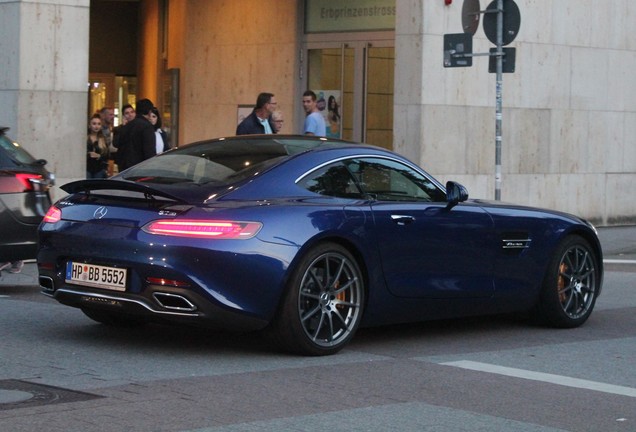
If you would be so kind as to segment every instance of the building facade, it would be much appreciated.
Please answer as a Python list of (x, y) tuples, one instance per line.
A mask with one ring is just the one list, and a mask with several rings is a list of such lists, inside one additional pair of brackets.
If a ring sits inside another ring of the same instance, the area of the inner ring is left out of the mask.
[[(462, 0), (425, 0), (139, 0), (135, 41), (120, 43), (113, 50), (136, 50), (136, 97), (148, 97), (161, 106), (178, 144), (233, 134), (238, 120), (264, 90), (275, 94), (286, 120), (283, 133), (299, 133), (303, 118), (301, 95), (307, 87), (318, 91), (327, 107), (334, 98), (340, 118), (329, 132), (336, 136), (369, 142), (403, 153), (443, 181), (454, 179), (466, 185), (472, 197), (495, 198), (496, 75), (488, 71), (488, 57), (475, 57), (471, 68), (443, 68), (443, 35), (462, 32)], [(516, 48), (516, 72), (502, 75), (501, 200), (577, 213), (601, 225), (636, 223), (636, 200), (630, 197), (630, 186), (636, 184), (636, 139), (630, 131), (636, 126), (636, 81), (631, 77), (636, 65), (636, 35), (629, 30), (636, 17), (636, 2), (619, 0), (607, 5), (591, 0), (516, 0), (522, 18), (518, 35), (509, 46)], [(11, 135), (39, 157), (46, 158), (61, 184), (83, 176), (88, 97), (90, 12), (96, 0), (0, 0), (0, 46), (6, 55), (0, 74), (0, 124), (11, 127)], [(473, 52), (487, 52), (492, 46), (480, 26), (473, 38)], [(481, 1), (482, 11), (491, 2)]]

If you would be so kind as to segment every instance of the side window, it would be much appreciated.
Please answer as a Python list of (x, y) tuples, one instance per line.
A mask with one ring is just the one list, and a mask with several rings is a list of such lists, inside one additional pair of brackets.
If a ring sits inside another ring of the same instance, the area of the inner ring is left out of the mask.
[(301, 180), (298, 184), (308, 190), (321, 195), (331, 196), (343, 198), (360, 199), (362, 196), (351, 175), (345, 166), (341, 163), (336, 163), (324, 167), (315, 171)]
[(345, 163), (360, 186), (364, 194), (380, 201), (409, 201), (442, 202), (446, 200), (445, 193), (426, 177), (402, 163), (386, 159), (376, 158), (353, 159)]

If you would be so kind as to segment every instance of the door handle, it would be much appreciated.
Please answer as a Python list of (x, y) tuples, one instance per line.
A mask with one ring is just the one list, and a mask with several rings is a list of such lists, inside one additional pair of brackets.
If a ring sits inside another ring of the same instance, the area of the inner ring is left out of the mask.
[(416, 219), (412, 216), (406, 215), (391, 215), (391, 217), (392, 221), (393, 221), (399, 225), (404, 225), (412, 223)]

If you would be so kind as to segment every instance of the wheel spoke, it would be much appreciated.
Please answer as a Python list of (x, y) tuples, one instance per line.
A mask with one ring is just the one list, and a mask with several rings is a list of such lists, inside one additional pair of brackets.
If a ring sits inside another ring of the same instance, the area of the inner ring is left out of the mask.
[(581, 290), (582, 294), (583, 292), (587, 294), (593, 294), (595, 290), (593, 290), (595, 289), (587, 284), (581, 286)]
[(329, 286), (331, 287), (335, 287), (338, 282), (339, 281), (342, 274), (344, 268), (346, 264), (346, 260), (342, 259), (340, 259), (340, 264)]
[(570, 308), (570, 306), (573, 300), (574, 294), (574, 290), (569, 288), (568, 289), (564, 291), (568, 291), (567, 295), (567, 299), (566, 300), (564, 305), (563, 303), (563, 310), (567, 312)]
[(317, 287), (322, 290), (324, 287), (324, 282), (320, 280), (320, 279), (316, 273), (315, 275), (315, 272), (310, 270), (309, 272), (308, 272), (311, 278), (314, 282)]
[(334, 339), (335, 334), (334, 325), (333, 321), (332, 314), (323, 314), (326, 316), (329, 329), (329, 331), (326, 340), (328, 342), (332, 342)]
[(340, 321), (343, 325), (344, 329), (346, 330), (348, 329), (348, 325), (345, 318), (342, 315), (340, 311), (336, 309), (334, 312), (334, 314)]
[(573, 290), (572, 284), (570, 283), (558, 290), (558, 294), (561, 298), (562, 297), (568, 294), (568, 292)]
[(569, 281), (572, 277), (571, 266), (571, 264), (565, 264), (564, 266), (560, 266), (559, 275), (560, 276)]
[(316, 315), (316, 313), (320, 311), (321, 308), (319, 304), (318, 305), (314, 307), (311, 311), (307, 312), (304, 316), (301, 316), (301, 321), (305, 321)]
[(587, 279), (591, 277), (595, 273), (595, 269), (593, 267), (588, 270), (580, 274), (580, 279)]
[(339, 294), (344, 291), (349, 289), (352, 285), (358, 282), (357, 276), (353, 278), (349, 279), (344, 285), (334, 291), (335, 296), (336, 295)]
[(316, 341), (317, 339), (318, 341), (318, 336), (323, 325), (324, 321), (325, 315), (321, 313), (320, 315), (320, 319), (317, 326), (316, 326), (314, 334), (312, 336), (312, 340)]
[(567, 309), (565, 310), (571, 311), (572, 314), (576, 314), (580, 308), (580, 297), (576, 291), (577, 290), (572, 290), (571, 297), (570, 295), (569, 305)]
[(309, 298), (313, 300), (319, 300), (320, 298), (319, 294), (316, 294), (310, 291), (302, 291), (300, 294), (301, 297), (305, 297)]
[(356, 302), (339, 300), (335, 299), (333, 303), (334, 303), (335, 306), (344, 306), (352, 308), (357, 308), (359, 307), (359, 303)]

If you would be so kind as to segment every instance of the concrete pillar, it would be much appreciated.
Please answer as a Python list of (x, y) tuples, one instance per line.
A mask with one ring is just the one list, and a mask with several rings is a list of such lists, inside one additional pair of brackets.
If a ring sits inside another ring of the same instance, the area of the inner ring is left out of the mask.
[[(89, 14), (90, 0), (0, 0), (0, 50), (3, 54), (0, 69), (0, 124), (11, 128), (10, 135), (36, 157), (47, 159), (47, 167), (57, 175), (59, 185), (85, 176), (85, 145), (87, 126), (87, 100), (89, 33)], [(54, 196), (63, 194), (55, 188)]]

